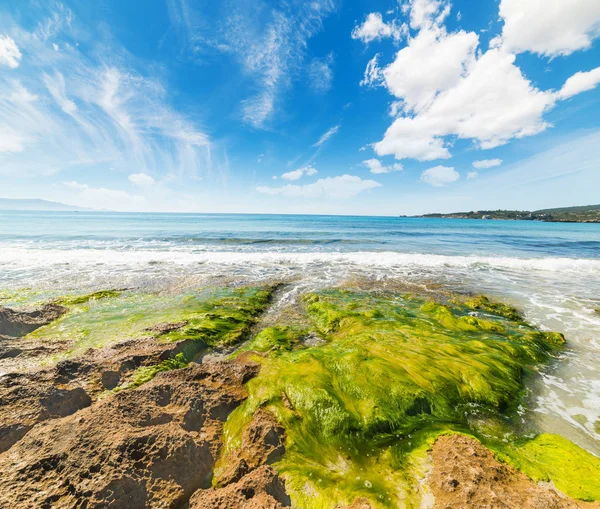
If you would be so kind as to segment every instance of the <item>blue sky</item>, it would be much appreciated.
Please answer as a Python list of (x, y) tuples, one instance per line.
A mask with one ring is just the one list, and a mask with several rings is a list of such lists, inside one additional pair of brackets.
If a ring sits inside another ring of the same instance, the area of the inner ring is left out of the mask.
[(489, 208), (537, 208), (600, 203), (600, 2), (596, 0), (455, 0), (223, 0), (215, 3), (197, 0), (87, 1), (0, 0), (0, 197), (48, 199), (81, 206), (112, 210), (363, 214), (390, 215)]

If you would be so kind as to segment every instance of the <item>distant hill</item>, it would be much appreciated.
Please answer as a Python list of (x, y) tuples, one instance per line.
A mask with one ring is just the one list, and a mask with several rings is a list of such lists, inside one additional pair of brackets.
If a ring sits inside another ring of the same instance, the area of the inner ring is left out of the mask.
[(16, 199), (0, 198), (0, 210), (10, 210), (33, 211), (89, 211), (93, 209), (88, 209), (40, 199)]
[(465, 212), (460, 212), (445, 214), (428, 214), (418, 217), (441, 218), (478, 219), (528, 220), (551, 222), (575, 222), (600, 223), (600, 205), (582, 206), (546, 209), (531, 211), (505, 210), (484, 210)]

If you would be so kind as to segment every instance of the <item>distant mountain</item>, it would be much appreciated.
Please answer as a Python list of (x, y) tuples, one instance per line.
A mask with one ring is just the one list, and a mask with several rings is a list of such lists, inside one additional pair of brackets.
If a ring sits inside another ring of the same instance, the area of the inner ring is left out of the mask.
[(533, 211), (501, 210), (484, 210), (465, 212), (460, 212), (445, 214), (436, 213), (423, 215), (417, 217), (442, 218), (469, 219), (493, 219), (516, 220), (530, 220), (550, 222), (575, 222), (600, 223), (600, 205), (590, 205), (588, 206), (581, 206), (545, 209)]
[(16, 199), (0, 198), (0, 210), (10, 210), (33, 211), (89, 211), (93, 209), (88, 209), (40, 199)]

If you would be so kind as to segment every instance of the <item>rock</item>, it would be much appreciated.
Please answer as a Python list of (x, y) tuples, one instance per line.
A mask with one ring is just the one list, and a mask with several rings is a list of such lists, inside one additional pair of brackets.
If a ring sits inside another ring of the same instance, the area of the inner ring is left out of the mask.
[[(18, 442), (0, 456), (0, 507), (24, 508), (35, 507), (113, 507), (117, 508), (172, 507), (184, 504), (196, 490), (210, 488), (214, 461), (220, 449), (222, 424), (229, 414), (247, 395), (242, 384), (257, 373), (258, 366), (229, 362), (205, 366), (194, 364), (186, 368), (159, 374), (150, 382), (137, 389), (119, 392), (69, 416), (46, 421), (34, 427)], [(276, 480), (272, 478), (263, 485), (266, 492), (277, 500), (281, 497)], [(262, 485), (255, 479), (254, 484), (258, 493)]]
[(186, 321), (176, 322), (172, 323), (168, 322), (164, 322), (160, 323), (148, 328), (144, 329), (144, 331), (153, 333), (158, 336), (180, 329), (187, 325), (189, 323)]
[(6, 375), (0, 378), (0, 452), (6, 451), (25, 435), (35, 424), (51, 419), (68, 416), (91, 404), (91, 400), (87, 393), (80, 387), (55, 387), (44, 375), (28, 374), (22, 375)]
[(57, 319), (69, 310), (65, 307), (55, 304), (45, 304), (44, 306), (30, 311), (17, 311), (6, 307), (0, 306), (0, 335), (11, 337), (21, 337)]
[(263, 465), (245, 476), (238, 481), (222, 488), (215, 488), (197, 491), (190, 500), (190, 509), (281, 509), (291, 506), (291, 501), (285, 490), (283, 482), (272, 467)]
[(592, 506), (566, 498), (548, 485), (537, 484), (522, 473), (508, 465), (500, 463), (492, 452), (475, 440), (465, 436), (457, 434), (438, 438), (432, 450), (433, 469), (428, 481), (436, 501), (435, 509), (504, 509), (508, 508), (531, 509), (574, 509)]
[(224, 486), (238, 481), (249, 472), (263, 465), (270, 465), (280, 460), (285, 452), (285, 431), (272, 414), (264, 409), (259, 409), (254, 415), (251, 422), (242, 433), (241, 447), (232, 451), (226, 458), (225, 462), (228, 466), (219, 477), (217, 485)]

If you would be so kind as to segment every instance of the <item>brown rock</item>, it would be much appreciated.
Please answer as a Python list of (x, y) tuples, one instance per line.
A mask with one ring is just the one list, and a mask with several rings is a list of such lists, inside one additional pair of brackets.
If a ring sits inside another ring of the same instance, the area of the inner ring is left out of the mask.
[(285, 452), (285, 430), (277, 421), (273, 414), (263, 409), (259, 409), (254, 415), (252, 421), (244, 430), (242, 434), (241, 447), (231, 452), (226, 459), (227, 467), (219, 477), (218, 486), (225, 486), (240, 479), (249, 472), (263, 465), (270, 465), (280, 460)]
[(229, 362), (205, 366), (194, 364), (187, 368), (159, 374), (154, 380), (135, 390), (124, 391), (103, 399), (71, 416), (49, 420), (37, 425), (0, 457), (0, 507), (24, 508), (97, 507), (134, 508), (151, 507), (174, 507), (185, 503), (196, 490), (210, 488), (214, 459), (219, 452), (222, 423), (228, 415), (247, 395), (242, 385), (258, 371), (256, 366)]
[(433, 470), (429, 479), (429, 484), (435, 497), (437, 509), (576, 509), (590, 506), (567, 498), (560, 494), (549, 486), (535, 483), (522, 473), (508, 465), (500, 463), (495, 457), (493, 453), (472, 438), (457, 434), (438, 438), (432, 450)]
[(6, 307), (0, 306), (0, 335), (11, 337), (21, 337), (57, 319), (68, 311), (65, 307), (55, 304), (45, 304), (44, 306), (30, 311), (17, 311)]
[(263, 465), (245, 476), (240, 480), (225, 487), (197, 491), (190, 500), (190, 509), (282, 509), (291, 506), (290, 498), (286, 493), (284, 484), (272, 467)]

